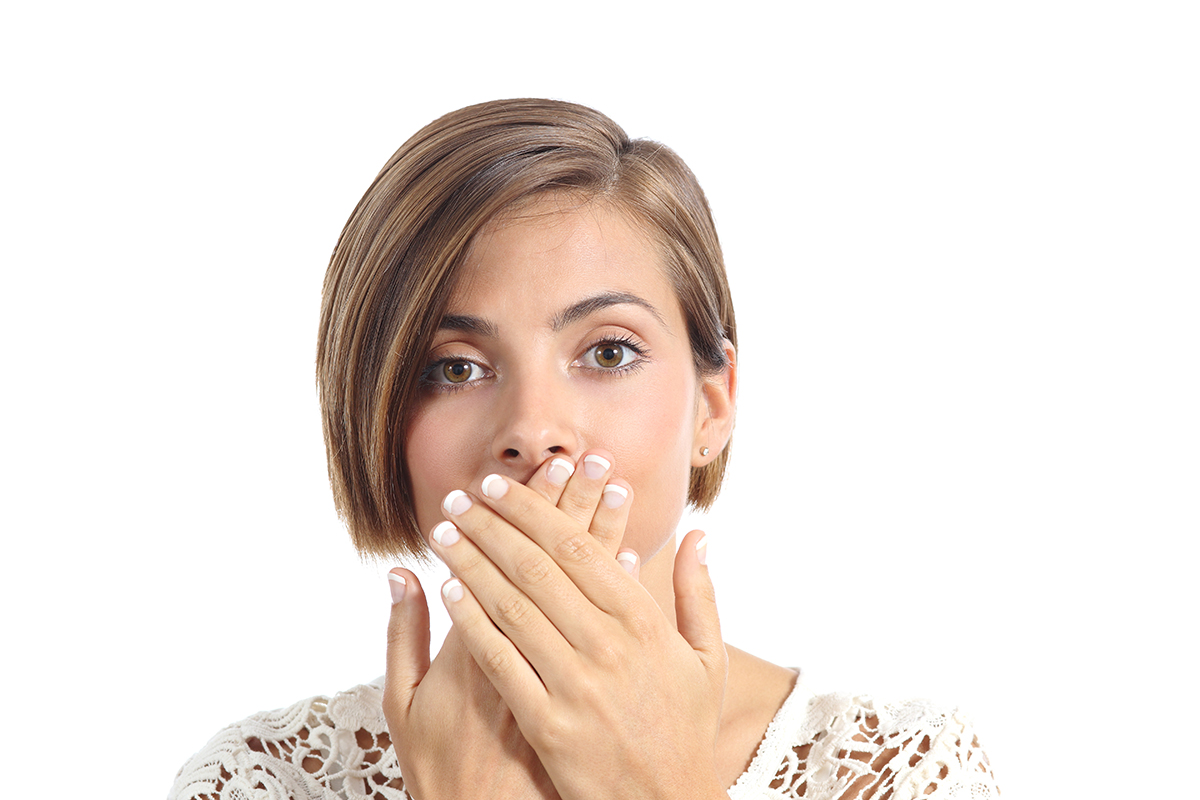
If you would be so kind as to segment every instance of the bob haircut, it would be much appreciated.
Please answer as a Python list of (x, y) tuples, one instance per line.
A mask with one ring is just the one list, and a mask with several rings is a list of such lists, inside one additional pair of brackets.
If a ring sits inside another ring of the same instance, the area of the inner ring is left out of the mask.
[[(541, 193), (562, 191), (618, 209), (655, 243), (686, 320), (697, 376), (710, 375), (726, 367), (723, 337), (736, 344), (735, 320), (721, 250), (707, 201), (692, 172), (672, 150), (650, 140), (632, 140), (609, 118), (587, 107), (553, 100), (519, 99), (487, 102), (450, 113), (421, 129), (390, 158), (351, 214), (334, 249), (324, 283), (317, 354), (317, 378), (329, 472), (336, 507), (360, 553), (378, 556), (426, 555), (426, 544), (417, 524), (405, 458), (406, 432), (413, 404), (418, 401), (425, 360), (472, 240), (491, 220)], [(688, 500), (696, 508), (707, 508), (718, 494), (729, 455), (728, 444), (715, 460), (691, 471)]]

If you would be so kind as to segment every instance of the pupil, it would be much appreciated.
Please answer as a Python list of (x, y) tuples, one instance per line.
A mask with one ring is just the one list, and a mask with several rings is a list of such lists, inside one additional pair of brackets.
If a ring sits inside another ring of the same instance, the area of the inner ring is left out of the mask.
[(462, 382), (469, 374), (469, 366), (461, 362), (447, 364), (445, 368), (445, 375), (453, 382)]
[(605, 366), (613, 366), (620, 361), (621, 356), (620, 349), (614, 346), (605, 346), (600, 348), (599, 357), (600, 363)]

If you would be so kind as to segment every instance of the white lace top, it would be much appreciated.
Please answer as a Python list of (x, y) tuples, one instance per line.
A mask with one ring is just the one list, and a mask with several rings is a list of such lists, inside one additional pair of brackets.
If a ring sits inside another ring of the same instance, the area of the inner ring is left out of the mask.
[[(770, 724), (748, 769), (728, 791), (733, 800), (800, 798), (807, 800), (906, 800), (913, 798), (988, 800), (1000, 796), (989, 765), (969, 722), (959, 712), (942, 710), (922, 700), (882, 705), (869, 698), (837, 694), (812, 696), (799, 682)], [(317, 696), (279, 710), (260, 713), (222, 730), (183, 766), (170, 791), (169, 800), (358, 800), (408, 800), (381, 709), (382, 678), (329, 697)]]

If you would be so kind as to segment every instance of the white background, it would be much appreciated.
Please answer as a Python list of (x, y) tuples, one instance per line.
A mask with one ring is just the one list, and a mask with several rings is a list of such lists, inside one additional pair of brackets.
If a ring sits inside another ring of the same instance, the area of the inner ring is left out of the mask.
[(328, 492), (313, 380), (316, 320), (323, 269), (345, 218), (387, 156), (423, 123), (467, 103), (507, 96), (553, 96), (597, 106), (636, 135), (664, 140), (690, 163), (708, 192), (726, 250), (741, 331), (741, 407), (728, 486), (705, 526), (728, 641), (780, 663), (801, 666), (812, 689), (937, 697), (971, 712), (1008, 797), (1176, 795), (1194, 738), (1197, 605), (1194, 541), (1200, 532), (1199, 404), (1200, 28), (1189, 3), (821, 4), (800, 9), (741, 2), (722, 12), (648, 2), (567, 9), (564, 3), (468, 4), (431, 12), (408, 4), (152, 3), (28, 4), (0, 22), (3, 78), (3, 477), (6, 796), (163, 796), (180, 764), (220, 727), (249, 713), (347, 687), (383, 672), (384, 567), (360, 564), (336, 518)]

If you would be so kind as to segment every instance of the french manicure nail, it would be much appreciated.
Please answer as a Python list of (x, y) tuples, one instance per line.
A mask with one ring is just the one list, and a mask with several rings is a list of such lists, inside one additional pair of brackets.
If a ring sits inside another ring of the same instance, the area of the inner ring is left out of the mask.
[(606, 458), (593, 454), (584, 457), (584, 470), (587, 477), (593, 479), (597, 479), (603, 476), (611, 468), (611, 464)]
[(555, 486), (560, 486), (566, 483), (575, 470), (575, 466), (568, 460), (561, 458), (555, 458), (551, 462), (547, 470), (546, 476), (548, 481)]
[(481, 485), (481, 490), (485, 497), (492, 499), (498, 499), (504, 496), (507, 492), (509, 487), (507, 481), (501, 476), (497, 474), (491, 474), (484, 479)]
[(389, 572), (387, 576), (388, 578), (392, 601), (393, 604), (398, 604), (404, 599), (406, 592), (406, 580), (402, 575)]
[(704, 535), (696, 544), (695, 548), (696, 550), (698, 562), (702, 565), (706, 565), (707, 561), (707, 535)]
[(624, 487), (614, 484), (607, 484), (602, 493), (602, 500), (605, 506), (611, 509), (619, 508), (627, 500), (628, 492)]
[(444, 597), (451, 602), (458, 602), (464, 595), (464, 591), (461, 582), (457, 579), (452, 579), (443, 586), (442, 592)]
[(637, 562), (637, 556), (635, 553), (627, 552), (621, 552), (617, 554), (616, 559), (620, 565), (624, 568), (627, 573), (632, 574)]
[(448, 547), (454, 544), (459, 540), (460, 536), (458, 529), (454, 524), (448, 521), (443, 521), (432, 530), (432, 537), (435, 542), (444, 547)]
[(443, 504), (444, 509), (449, 515), (456, 516), (462, 514), (470, 508), (472, 504), (470, 497), (464, 492), (460, 490), (454, 490), (445, 497)]

